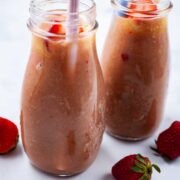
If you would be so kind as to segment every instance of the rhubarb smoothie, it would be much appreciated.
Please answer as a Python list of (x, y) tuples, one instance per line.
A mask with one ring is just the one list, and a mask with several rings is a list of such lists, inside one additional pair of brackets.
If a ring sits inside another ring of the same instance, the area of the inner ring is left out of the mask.
[(121, 139), (130, 140), (138, 140), (146, 138), (152, 135), (159, 125), (162, 119), (168, 82), (169, 68), (169, 47), (167, 27), (168, 23), (167, 18), (167, 13), (171, 7), (171, 3), (167, 1), (167, 7), (163, 7), (164, 9), (158, 9), (159, 5), (150, 1), (122, 1), (122, 4), (114, 0), (113, 4), (116, 10), (106, 42), (102, 56), (102, 65), (106, 88), (106, 98), (105, 119), (107, 126), (107, 131), (114, 136)]
[[(72, 175), (83, 171), (90, 166), (95, 159), (100, 146), (104, 129), (104, 121), (103, 117), (104, 103), (104, 84), (102, 74), (97, 55), (96, 48), (96, 38), (95, 36), (97, 25), (94, 18), (93, 24), (81, 24), (81, 27), (78, 27), (78, 35), (73, 39), (67, 38), (67, 31), (62, 20), (67, 21), (68, 17), (59, 15), (53, 20), (52, 24), (41, 23), (39, 27), (42, 33), (35, 31), (29, 21), (29, 27), (33, 33), (32, 49), (26, 71), (23, 85), (22, 98), (21, 125), (22, 135), (22, 139), (25, 151), (32, 163), (41, 170), (58, 175)], [(91, 5), (91, 10), (87, 9), (85, 13), (94, 13), (95, 9), (94, 1), (88, 0)], [(47, 33), (45, 37), (42, 32)], [(83, 4), (83, 0), (80, 2)]]

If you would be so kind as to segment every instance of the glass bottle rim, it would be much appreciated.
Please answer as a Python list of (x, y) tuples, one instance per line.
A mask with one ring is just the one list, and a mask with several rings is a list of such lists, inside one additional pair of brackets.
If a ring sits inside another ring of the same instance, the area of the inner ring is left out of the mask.
[[(172, 2), (169, 0), (154, 0), (152, 3), (148, 2), (140, 2), (137, 0), (111, 0), (111, 3), (113, 7), (116, 11), (120, 11), (125, 15), (129, 16), (129, 15), (133, 17), (150, 18), (155, 18), (159, 17), (166, 16), (172, 8), (173, 6)], [(133, 9), (129, 7), (136, 6), (137, 5), (140, 7), (147, 5), (151, 8), (150, 9), (152, 8), (152, 10), (143, 10)], [(154, 6), (157, 6), (157, 9), (154, 9)]]
[[(65, 28), (70, 28), (68, 27), (76, 26), (80, 28), (81, 26), (77, 17), (86, 16), (88, 19), (89, 27), (90, 27), (87, 31), (83, 32), (78, 35), (79, 37), (86, 36), (91, 32), (96, 30), (98, 28), (98, 24), (96, 20), (96, 4), (94, 0), (79, 0), (79, 11), (77, 12), (68, 12), (68, 10), (69, 0), (31, 0), (30, 5), (29, 11), (30, 13), (30, 17), (28, 20), (27, 25), (30, 30), (35, 34), (44, 38), (55, 37), (65, 37), (68, 35), (59, 34), (55, 34), (51, 32), (49, 32), (40, 28), (38, 24), (41, 22), (46, 23), (51, 25), (58, 24), (64, 25)], [(73, 17), (74, 20), (70, 23), (68, 23), (67, 19), (62, 21), (58, 22), (48, 17), (53, 16), (54, 15), (56, 16)], [(59, 9), (56, 7), (59, 7), (63, 9)]]
[[(51, 15), (55, 13), (52, 11), (48, 11), (45, 9), (43, 9), (43, 7), (45, 4), (52, 3), (50, 4), (55, 3), (65, 3), (69, 4), (66, 2), (70, 0), (31, 0), (30, 5), (30, 13), (34, 14), (35, 15), (39, 15), (45, 13)], [(84, 1), (85, 1), (90, 4), (88, 6), (87, 4), (87, 9), (84, 9), (77, 12), (71, 12), (71, 13), (67, 11), (60, 12), (59, 14), (64, 15), (71, 15), (73, 16), (82, 14), (90, 12), (95, 10), (96, 8), (96, 4), (94, 0), (80, 0), (79, 3), (82, 4), (86, 5)], [(58, 11), (55, 12), (58, 14)]]

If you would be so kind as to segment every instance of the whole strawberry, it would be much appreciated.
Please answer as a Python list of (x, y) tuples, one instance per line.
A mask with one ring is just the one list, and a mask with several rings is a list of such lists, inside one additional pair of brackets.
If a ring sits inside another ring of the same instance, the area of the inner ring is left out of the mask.
[(141, 156), (143, 155), (137, 154), (133, 154), (135, 155), (130, 155), (125, 157), (115, 164), (112, 168), (112, 174), (115, 178), (117, 180), (150, 180), (154, 167), (160, 174), (160, 169), (157, 165), (153, 164), (151, 164), (150, 160), (146, 157)]
[(175, 121), (171, 126), (160, 134), (156, 142), (158, 152), (162, 154), (163, 155), (167, 156), (169, 159), (173, 160), (179, 157), (180, 157), (180, 123), (179, 121)]
[(12, 122), (8, 120), (1, 117), (0, 118), (0, 154), (5, 154), (9, 152), (14, 149), (15, 149), (15, 148), (17, 144), (19, 135), (18, 134), (18, 130), (16, 125)]

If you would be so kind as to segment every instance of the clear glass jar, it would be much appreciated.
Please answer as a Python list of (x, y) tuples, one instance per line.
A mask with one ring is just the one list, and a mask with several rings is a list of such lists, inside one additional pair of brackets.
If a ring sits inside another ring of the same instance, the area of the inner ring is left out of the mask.
[(149, 137), (158, 127), (162, 119), (167, 87), (168, 87), (169, 63), (168, 23), (167, 16), (172, 6), (171, 2), (168, 0), (153, 1), (125, 0), (111, 0), (114, 10), (114, 14), (102, 55), (102, 66), (106, 89), (106, 98), (105, 119), (107, 126), (107, 131), (112, 135), (118, 138), (126, 140), (140, 140)]
[[(68, 13), (68, 0), (33, 0), (30, 5), (30, 18), (28, 22), (28, 26), (32, 33), (32, 47), (29, 60), (26, 71), (22, 91), (21, 120), (22, 141), (25, 151), (33, 165), (46, 172), (62, 176), (70, 176), (81, 172), (88, 168), (95, 159), (101, 143), (104, 129), (104, 121), (103, 117), (104, 103), (104, 83), (100, 66), (97, 55), (96, 46), (96, 31), (98, 26), (96, 20), (96, 8), (93, 0), (80, 0), (79, 13)], [(77, 29), (77, 33), (73, 35), (68, 33), (69, 29), (73, 29)]]

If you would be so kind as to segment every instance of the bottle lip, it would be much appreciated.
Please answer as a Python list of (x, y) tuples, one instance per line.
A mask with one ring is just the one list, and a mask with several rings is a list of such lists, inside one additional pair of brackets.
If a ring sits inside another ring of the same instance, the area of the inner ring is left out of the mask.
[[(41, 23), (49, 24), (51, 26), (56, 24), (64, 25), (62, 26), (66, 29), (74, 27), (72, 26), (77, 26), (78, 28), (82, 27), (82, 22), (79, 22), (81, 18), (85, 24), (83, 24), (84, 25), (89, 27), (86, 31), (79, 34), (78, 37), (86, 36), (88, 33), (93, 31), (97, 29), (98, 25), (96, 21), (96, 3), (92, 0), (79, 0), (79, 11), (77, 12), (68, 12), (69, 2), (69, 0), (31, 0), (30, 5), (29, 11), (30, 13), (30, 17), (28, 20), (27, 25), (30, 30), (35, 34), (45, 38), (54, 37), (67, 37), (67, 35), (57, 34), (50, 32), (41, 28)], [(66, 17), (61, 20), (59, 21), (55, 20), (59, 17)], [(69, 18), (73, 19), (70, 24), (68, 21), (68, 17)]]
[(44, 7), (48, 4), (51, 5), (49, 4), (58, 3), (64, 3), (68, 4), (67, 1), (69, 0), (31, 0), (30, 5), (30, 14), (33, 14), (38, 16), (43, 14), (45, 13), (51, 15), (55, 13), (58, 14), (63, 15), (67, 16), (65, 15), (70, 15), (74, 16), (83, 14), (88, 13), (89, 13), (95, 9), (96, 8), (96, 4), (94, 0), (80, 0), (79, 3), (81, 4), (86, 5), (87, 8), (86, 9), (80, 10), (77, 12), (73, 12), (69, 13), (66, 7), (66, 10), (60, 12), (56, 11), (48, 11), (47, 9), (43, 9), (43, 5)]
[[(173, 6), (172, 2), (169, 0), (156, 0), (151, 3), (147, 2), (139, 2), (139, 0), (111, 0), (111, 3), (116, 12), (120, 12), (121, 15), (129, 17), (129, 16), (133, 17), (148, 18), (155, 18), (159, 17), (166, 16), (172, 8)], [(135, 9), (130, 8), (137, 5), (140, 7), (142, 7), (146, 5), (149, 7), (150, 7), (150, 9), (144, 10), (143, 8), (139, 8), (138, 10), (134, 8)], [(154, 9), (154, 7), (155, 6), (158, 8)]]
[[(54, 41), (59, 42), (66, 41), (66, 39), (67, 35), (57, 34), (52, 33), (45, 31), (40, 28), (37, 27), (36, 30), (31, 23), (32, 23), (29, 18), (27, 25), (31, 32), (35, 35), (44, 39), (48, 39), (50, 41)], [(98, 22), (96, 21), (95, 20), (95, 24), (91, 30), (83, 32), (78, 35), (78, 39), (81, 38), (86, 37), (96, 32), (99, 26)], [(55, 40), (51, 38), (59, 38), (59, 40)], [(72, 40), (74, 40), (73, 38)]]

